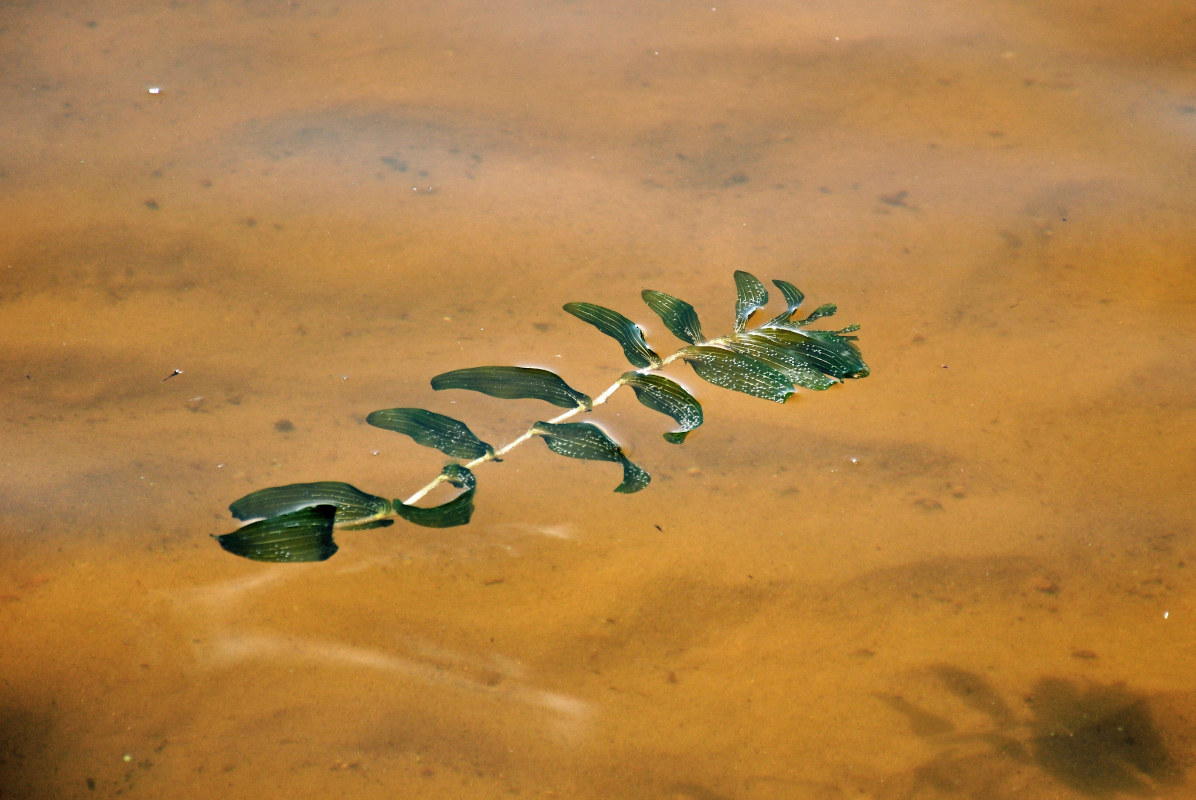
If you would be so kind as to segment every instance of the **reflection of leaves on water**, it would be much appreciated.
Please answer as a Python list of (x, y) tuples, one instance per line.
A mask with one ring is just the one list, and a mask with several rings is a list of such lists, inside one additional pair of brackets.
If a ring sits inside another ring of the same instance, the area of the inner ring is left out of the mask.
[(906, 718), (914, 734), (941, 747), (940, 755), (914, 769), (910, 797), (971, 797), (996, 799), (1022, 797), (1042, 784), (1043, 776), (1084, 796), (1108, 797), (1121, 793), (1147, 796), (1182, 779), (1183, 771), (1167, 749), (1163, 735), (1155, 725), (1147, 700), (1119, 685), (1088, 685), (1085, 689), (1063, 679), (1041, 678), (1024, 701), (1030, 713), (1020, 716), (983, 676), (948, 665), (937, 665), (927, 670), (952, 701), (979, 715), (983, 721), (965, 715), (958, 723), (949, 716), (936, 714), (898, 695), (880, 695), (881, 699)]

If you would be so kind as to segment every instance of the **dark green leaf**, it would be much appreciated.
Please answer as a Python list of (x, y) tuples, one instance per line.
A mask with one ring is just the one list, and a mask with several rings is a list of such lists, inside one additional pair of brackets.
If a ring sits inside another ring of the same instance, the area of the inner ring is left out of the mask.
[(249, 524), (231, 533), (214, 537), (223, 549), (231, 553), (254, 560), (270, 562), (309, 562), (326, 560), (339, 549), (333, 540), (333, 529), (337, 508), (332, 505), (322, 504), (286, 513)]
[(694, 397), (675, 381), (660, 375), (647, 375), (636, 372), (628, 372), (622, 376), (621, 381), (632, 387), (641, 403), (649, 408), (672, 417), (679, 425), (681, 429), (663, 434), (664, 438), (671, 443), (682, 443), (690, 431), (700, 426), (703, 421), (703, 412), (700, 404)]
[(797, 347), (780, 340), (779, 336), (773, 334), (774, 329), (761, 328), (724, 338), (723, 342), (736, 352), (761, 362), (784, 374), (794, 383), (808, 389), (821, 391), (827, 389), (839, 381), (825, 375), (811, 364), (809, 358)]
[(615, 339), (622, 347), (627, 358), (632, 365), (640, 368), (657, 367), (661, 366), (661, 360), (657, 354), (648, 347), (640, 327), (628, 318), (613, 310), (599, 305), (588, 303), (569, 303), (564, 306), (565, 311), (593, 325), (602, 332)]
[(463, 466), (456, 464), (448, 464), (442, 472), (450, 483), (464, 491), (449, 501), (433, 507), (421, 507), (405, 504), (398, 500), (393, 502), (395, 513), (408, 521), (426, 527), (441, 528), (465, 525), (470, 521), (474, 508), (473, 500), (476, 489), (476, 479), (472, 472)]
[[(858, 347), (852, 342), (856, 337), (843, 335), (837, 331), (808, 330), (803, 331), (811, 340), (806, 350), (818, 366), (837, 378), (863, 378), (869, 375), (870, 369), (864, 361)], [(820, 359), (826, 363), (825, 368), (819, 363)], [(855, 330), (850, 327), (844, 330)]]
[(538, 421), (531, 429), (532, 433), (542, 437), (550, 449), (559, 454), (573, 458), (617, 462), (623, 465), (624, 481), (616, 488), (615, 492), (632, 493), (645, 488), (650, 480), (650, 475), (627, 458), (621, 447), (596, 426), (590, 423), (566, 423), (554, 424)]
[(365, 493), (346, 483), (328, 482), (300, 483), (260, 490), (245, 496), (232, 503), (229, 508), (235, 518), (243, 520), (275, 517), (300, 509), (320, 505), (336, 506), (336, 524), (342, 526), (389, 514), (391, 510), (390, 502), (384, 498)]
[(764, 325), (783, 325), (788, 323), (794, 313), (804, 300), (804, 293), (791, 283), (781, 280), (773, 280), (773, 282), (780, 290), (786, 302), (786, 310)]
[(705, 341), (696, 312), (690, 304), (673, 296), (654, 290), (644, 290), (641, 295), (645, 302), (654, 312), (658, 314), (668, 329), (681, 340), (694, 344)]
[(827, 303), (820, 306), (804, 319), (791, 322), (791, 325), (799, 327), (807, 325), (816, 320), (825, 317), (829, 317), (833, 315), (837, 312), (837, 306), (831, 303)]
[(787, 305), (786, 318), (790, 317), (804, 301), (804, 293), (791, 283), (778, 279), (773, 281), (773, 284), (781, 291)]
[(416, 408), (395, 408), (375, 411), (367, 416), (366, 421), (371, 425), (411, 436), (417, 443), (437, 449), (451, 457), (467, 459), (475, 459), (494, 455), (493, 447), (477, 438), (465, 424), (451, 417)]
[(733, 330), (738, 333), (745, 329), (748, 318), (757, 310), (765, 306), (768, 301), (768, 292), (762, 282), (752, 274), (738, 269), (734, 274), (737, 291), (736, 316)]
[(505, 399), (529, 398), (543, 400), (557, 406), (570, 409), (580, 407), (589, 410), (593, 404), (589, 396), (570, 387), (556, 374), (545, 369), (510, 366), (485, 366), (457, 370), (441, 374), (432, 379), (431, 384), (435, 390), (452, 389), (462, 389), (480, 392), (492, 396)]
[(838, 379), (866, 377), (870, 372), (852, 338), (833, 331), (784, 328), (761, 328), (759, 332), (799, 354), (820, 371)]
[(761, 362), (730, 350), (711, 346), (693, 346), (683, 349), (682, 356), (700, 377), (715, 385), (781, 403), (794, 393), (793, 381), (784, 374)]

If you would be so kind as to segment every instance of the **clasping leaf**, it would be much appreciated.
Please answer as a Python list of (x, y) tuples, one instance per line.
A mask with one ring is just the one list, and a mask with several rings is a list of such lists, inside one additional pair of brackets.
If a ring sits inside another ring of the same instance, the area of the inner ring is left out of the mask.
[(749, 335), (778, 344), (796, 355), (824, 373), (838, 379), (866, 377), (870, 371), (853, 341), (854, 337), (845, 336), (844, 332), (855, 328), (849, 328), (842, 331), (831, 331), (799, 329), (787, 327), (767, 327), (752, 331)]
[(704, 380), (718, 386), (783, 404), (795, 390), (792, 380), (783, 373), (757, 360), (720, 347), (701, 345), (684, 348), (682, 356)]
[(824, 390), (837, 383), (837, 379), (829, 377), (813, 366), (808, 358), (799, 349), (783, 343), (768, 329), (758, 329), (727, 337), (723, 340), (726, 345), (740, 354), (757, 360), (781, 372), (796, 384), (808, 389), (819, 391)]
[(367, 423), (376, 427), (401, 433), (411, 436), (417, 443), (437, 449), (449, 456), (463, 459), (494, 458), (494, 448), (489, 444), (480, 440), (465, 424), (451, 417), (416, 408), (395, 408), (375, 411), (369, 414), (366, 419)]
[(593, 404), (589, 396), (570, 387), (556, 374), (545, 369), (511, 366), (484, 366), (456, 370), (438, 375), (432, 379), (431, 384), (434, 390), (453, 389), (465, 389), (504, 399), (516, 399), (527, 398), (543, 400), (557, 406), (569, 409), (579, 407), (589, 410)]
[(611, 309), (591, 303), (568, 303), (563, 307), (565, 311), (594, 326), (604, 333), (618, 341), (630, 363), (639, 368), (657, 368), (661, 366), (661, 359), (647, 344), (639, 326), (630, 319)]
[(797, 327), (805, 326), (818, 319), (833, 316), (837, 311), (837, 306), (831, 302), (820, 306), (812, 312), (804, 319), (790, 322), (786, 327), (792, 326)]
[(682, 443), (688, 434), (703, 423), (703, 414), (701, 405), (694, 397), (675, 381), (660, 375), (629, 372), (620, 377), (621, 382), (631, 386), (640, 402), (647, 407), (672, 417), (679, 424), (680, 430), (663, 433), (664, 438), (671, 443)]
[(214, 537), (225, 551), (254, 560), (279, 563), (324, 561), (335, 554), (338, 548), (333, 539), (334, 519), (338, 510), (334, 505), (320, 504), (254, 522), (230, 533)]
[(696, 312), (691, 304), (667, 294), (653, 290), (643, 290), (641, 295), (646, 304), (659, 315), (666, 327), (678, 338), (691, 344), (696, 344), (705, 341)]
[(393, 503), (395, 513), (412, 523), (427, 527), (441, 528), (465, 525), (470, 521), (474, 508), (473, 500), (476, 489), (476, 479), (472, 472), (463, 466), (454, 463), (446, 465), (441, 474), (454, 486), (466, 490), (450, 500), (435, 507), (421, 507), (405, 504), (398, 500)]
[(786, 311), (782, 313), (766, 324), (770, 325), (783, 324), (789, 321), (794, 313), (804, 300), (804, 293), (790, 282), (774, 278), (773, 283), (781, 292), (787, 305)]
[(750, 273), (738, 269), (734, 274), (737, 291), (736, 314), (734, 326), (734, 332), (739, 333), (745, 329), (748, 318), (757, 310), (764, 307), (768, 301), (768, 292), (760, 280)]
[(573, 458), (617, 462), (623, 464), (624, 480), (614, 491), (623, 493), (633, 493), (645, 488), (650, 481), (650, 475), (627, 458), (621, 447), (596, 426), (590, 423), (558, 423), (536, 422), (531, 429), (532, 433), (542, 437), (550, 449), (559, 454)]
[(300, 509), (323, 505), (333, 506), (335, 510), (335, 524), (339, 527), (361, 527), (391, 513), (391, 503), (387, 499), (365, 493), (349, 484), (341, 482), (326, 481), (293, 484), (256, 491), (231, 503), (229, 509), (234, 517), (241, 520), (277, 517)]

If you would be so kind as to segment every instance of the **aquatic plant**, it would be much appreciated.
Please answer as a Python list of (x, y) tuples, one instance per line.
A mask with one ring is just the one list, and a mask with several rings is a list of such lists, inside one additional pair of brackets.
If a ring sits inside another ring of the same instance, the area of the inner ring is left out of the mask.
[[(615, 492), (640, 492), (650, 481), (649, 473), (629, 459), (620, 445), (595, 423), (565, 421), (602, 405), (620, 388), (628, 385), (643, 406), (671, 417), (678, 427), (663, 434), (667, 442), (679, 444), (704, 421), (702, 406), (679, 382), (658, 373), (677, 359), (686, 362), (700, 378), (714, 385), (783, 404), (799, 386), (820, 392), (845, 379), (867, 377), (869, 370), (854, 342), (858, 324), (834, 331), (809, 329), (810, 322), (835, 314), (836, 305), (824, 304), (802, 319), (793, 319), (805, 296), (791, 282), (774, 280), (786, 303), (785, 310), (754, 328), (747, 327), (751, 317), (768, 304), (769, 292), (758, 278), (744, 271), (734, 272), (737, 295), (732, 333), (714, 338), (704, 337), (695, 309), (689, 303), (660, 291), (644, 290), (641, 297), (672, 334), (687, 344), (663, 359), (649, 346), (639, 325), (614, 310), (591, 303), (567, 303), (563, 309), (617, 341), (632, 367), (595, 398), (575, 389), (550, 370), (515, 366), (481, 366), (454, 370), (431, 378), (433, 390), (470, 390), (505, 399), (532, 398), (568, 409), (552, 419), (537, 422), (499, 449), (479, 439), (463, 422), (433, 411), (408, 407), (377, 410), (365, 417), (368, 424), (408, 436), (453, 458), (433, 480), (402, 502), (366, 493), (346, 483), (333, 481), (293, 484), (258, 490), (230, 504), (233, 517), (250, 523), (231, 533), (214, 537), (225, 550), (243, 557), (266, 562), (323, 561), (337, 552), (333, 530), (361, 530), (392, 525), (396, 517), (426, 527), (452, 527), (470, 522), (477, 485), (473, 470), (485, 462), (496, 461), (531, 438), (539, 438), (554, 452), (567, 457), (618, 463), (624, 475)], [(454, 497), (436, 506), (416, 506), (417, 502), (444, 483), (461, 491)]]

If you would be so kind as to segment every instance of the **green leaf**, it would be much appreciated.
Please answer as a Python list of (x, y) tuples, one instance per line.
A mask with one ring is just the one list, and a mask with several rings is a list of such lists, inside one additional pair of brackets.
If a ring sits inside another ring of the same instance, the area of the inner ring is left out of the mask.
[(225, 551), (253, 560), (278, 563), (323, 561), (331, 557), (339, 549), (333, 540), (333, 527), (337, 509), (334, 505), (322, 504), (286, 513), (249, 524), (231, 533), (214, 537)]
[(820, 371), (838, 379), (866, 377), (871, 372), (863, 360), (859, 350), (852, 342), (853, 337), (844, 336), (841, 332), (778, 327), (757, 329), (763, 334), (799, 354)]
[(538, 422), (531, 427), (531, 433), (542, 437), (550, 449), (559, 454), (572, 458), (616, 462), (623, 464), (624, 480), (614, 491), (623, 493), (633, 493), (645, 488), (650, 480), (650, 475), (627, 458), (621, 447), (596, 426), (590, 423), (556, 423)]
[(453, 389), (462, 389), (480, 392), (492, 396), (505, 399), (529, 398), (543, 400), (557, 406), (569, 409), (579, 407), (589, 410), (593, 404), (589, 396), (570, 387), (556, 374), (545, 369), (510, 366), (484, 366), (456, 370), (438, 375), (432, 379), (431, 384), (434, 390)]
[(375, 411), (367, 416), (366, 421), (371, 425), (411, 436), (417, 443), (434, 448), (452, 457), (466, 459), (474, 459), (494, 456), (494, 448), (476, 437), (465, 424), (451, 417), (416, 408), (395, 408)]
[(820, 306), (804, 319), (796, 321), (791, 321), (790, 325), (797, 327), (805, 326), (818, 319), (834, 315), (837, 311), (837, 306), (831, 303), (827, 303)]
[(336, 508), (335, 523), (340, 526), (353, 524), (388, 515), (391, 511), (391, 503), (384, 498), (365, 493), (346, 483), (330, 482), (301, 483), (258, 490), (235, 501), (228, 507), (234, 517), (241, 520), (277, 517), (300, 509), (321, 505), (330, 505)]
[(715, 385), (781, 403), (794, 393), (793, 381), (781, 372), (757, 360), (723, 348), (699, 345), (686, 348), (681, 351), (683, 357), (703, 379)]
[(671, 443), (682, 443), (688, 434), (703, 423), (703, 414), (701, 405), (694, 397), (675, 381), (660, 375), (648, 375), (636, 372), (627, 372), (620, 378), (621, 382), (631, 386), (640, 402), (649, 408), (672, 417), (679, 424), (680, 430), (663, 433), (664, 438)]
[(647, 344), (639, 326), (630, 319), (611, 309), (591, 303), (568, 303), (563, 307), (565, 311), (594, 326), (604, 333), (618, 341), (630, 363), (634, 366), (642, 368), (657, 368), (661, 366), (661, 359)]
[(734, 274), (737, 291), (736, 316), (733, 330), (738, 333), (745, 329), (748, 318), (757, 310), (764, 307), (768, 301), (768, 291), (760, 280), (750, 273), (738, 269)]
[(646, 304), (660, 317), (668, 329), (678, 338), (691, 344), (696, 344), (705, 341), (696, 312), (690, 304), (673, 296), (654, 290), (643, 290), (641, 295)]
[[(870, 375), (870, 369), (864, 361), (858, 347), (852, 342), (856, 337), (843, 335), (837, 331), (807, 330), (802, 332), (810, 339), (805, 351), (819, 368), (838, 378), (862, 378)], [(850, 327), (843, 330), (856, 330)]]
[(754, 359), (782, 373), (794, 383), (808, 389), (819, 391), (824, 390), (838, 382), (835, 378), (828, 377), (812, 365), (804, 353), (798, 348), (783, 341), (779, 341), (772, 329), (762, 328), (727, 337), (722, 340), (725, 344), (736, 352)]
[(783, 280), (776, 279), (771, 282), (781, 291), (787, 305), (787, 309), (785, 313), (785, 319), (789, 318), (804, 301), (804, 293), (791, 283)]
[(452, 485), (465, 491), (445, 503), (432, 507), (421, 507), (405, 504), (398, 500), (393, 503), (395, 513), (412, 523), (427, 527), (441, 528), (465, 525), (470, 521), (474, 508), (473, 500), (476, 489), (476, 479), (472, 472), (463, 466), (456, 464), (445, 465), (442, 473)]
[(771, 281), (781, 291), (786, 303), (786, 310), (764, 325), (783, 325), (788, 323), (794, 313), (804, 300), (804, 293), (791, 283), (779, 279)]

